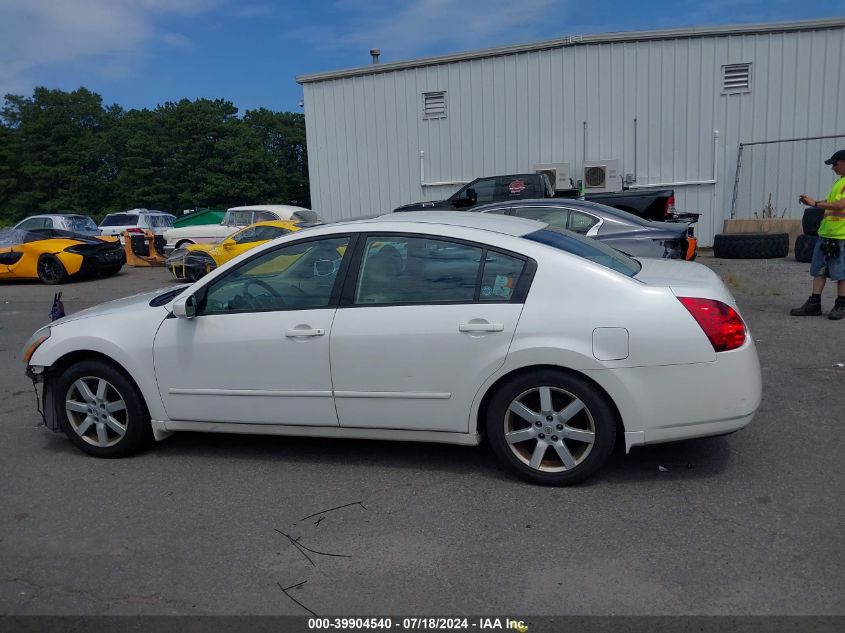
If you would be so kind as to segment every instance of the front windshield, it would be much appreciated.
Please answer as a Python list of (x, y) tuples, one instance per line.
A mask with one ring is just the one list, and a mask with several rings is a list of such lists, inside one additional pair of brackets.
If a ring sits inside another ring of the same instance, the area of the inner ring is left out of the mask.
[(90, 217), (84, 216), (72, 216), (67, 218), (67, 222), (68, 226), (71, 231), (96, 231), (98, 228), (95, 222)]
[(522, 237), (584, 258), (631, 277), (637, 274), (641, 268), (639, 262), (608, 246), (596, 240), (559, 228), (549, 226), (543, 229), (528, 234)]

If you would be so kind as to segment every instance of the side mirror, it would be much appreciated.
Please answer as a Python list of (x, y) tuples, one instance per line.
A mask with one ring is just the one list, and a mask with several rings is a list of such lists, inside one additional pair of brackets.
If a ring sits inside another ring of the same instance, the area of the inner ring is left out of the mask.
[(196, 296), (192, 294), (186, 297), (181, 297), (174, 302), (172, 306), (173, 314), (178, 318), (183, 318), (190, 319), (196, 317), (197, 307)]

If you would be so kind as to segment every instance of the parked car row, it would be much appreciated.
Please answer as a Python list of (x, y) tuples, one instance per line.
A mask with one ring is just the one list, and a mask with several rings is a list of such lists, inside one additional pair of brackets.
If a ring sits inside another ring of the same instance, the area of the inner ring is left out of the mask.
[[(174, 216), (158, 211), (139, 209), (106, 215), (99, 228), (86, 215), (62, 214), (33, 216), (19, 223), (16, 228), (29, 227), (37, 231), (52, 227), (74, 227), (89, 235), (102, 230), (102, 235), (113, 236), (122, 242), (124, 234), (151, 232), (164, 238), (164, 253), (168, 255), (166, 265), (176, 279), (195, 281), (222, 264), (249, 249), (287, 233), (322, 222), (320, 215), (309, 209), (287, 205), (253, 205), (229, 208), (220, 223), (172, 228)], [(604, 243), (631, 257), (650, 257), (693, 260), (697, 254), (697, 244), (692, 221), (657, 222), (651, 221), (619, 209), (584, 200), (564, 198), (523, 198), (474, 206), (466, 212), (506, 215), (539, 220), (552, 226), (584, 235)]]
[(123, 232), (142, 233), (148, 230), (159, 235), (172, 226), (176, 216), (169, 213), (141, 208), (137, 208), (123, 212), (107, 214), (98, 226), (90, 216), (70, 213), (41, 214), (28, 217), (16, 224), (13, 228), (23, 230), (46, 229), (58, 229), (91, 236), (105, 235), (110, 236), (118, 236), (122, 243)]

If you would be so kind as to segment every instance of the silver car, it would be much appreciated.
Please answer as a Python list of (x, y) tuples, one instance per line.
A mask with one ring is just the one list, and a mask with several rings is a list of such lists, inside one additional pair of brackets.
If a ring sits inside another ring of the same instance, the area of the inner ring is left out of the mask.
[(55, 214), (43, 214), (30, 216), (18, 223), (12, 228), (25, 230), (48, 229), (60, 229), (90, 236), (97, 236), (101, 234), (100, 229), (92, 218), (86, 215), (81, 214), (63, 213)]

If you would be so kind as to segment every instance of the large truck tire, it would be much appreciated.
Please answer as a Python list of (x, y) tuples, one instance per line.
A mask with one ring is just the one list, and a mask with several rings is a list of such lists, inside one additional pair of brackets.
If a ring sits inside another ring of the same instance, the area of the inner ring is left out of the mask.
[(715, 235), (713, 247), (715, 257), (731, 259), (762, 259), (787, 257), (789, 250), (789, 233), (723, 233)]
[(817, 235), (807, 235), (806, 234), (797, 236), (794, 247), (794, 256), (797, 261), (807, 263), (811, 262), (813, 253), (818, 237)]
[(802, 227), (804, 235), (813, 236), (817, 236), (820, 224), (824, 215), (824, 210), (817, 207), (809, 207), (804, 210), (804, 213), (802, 219)]

